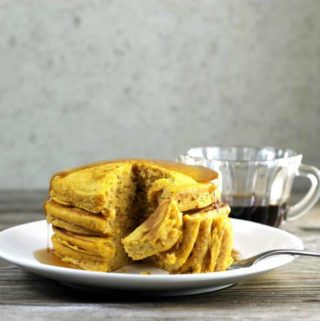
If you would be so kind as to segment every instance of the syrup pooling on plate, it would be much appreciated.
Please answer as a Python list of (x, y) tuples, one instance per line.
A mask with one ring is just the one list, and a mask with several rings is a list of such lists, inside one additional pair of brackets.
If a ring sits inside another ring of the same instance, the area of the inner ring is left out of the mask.
[(58, 257), (54, 254), (54, 249), (44, 248), (38, 250), (33, 253), (34, 256), (37, 260), (39, 262), (47, 265), (51, 265), (60, 267), (69, 268), (78, 269), (77, 267), (71, 264), (64, 262)]

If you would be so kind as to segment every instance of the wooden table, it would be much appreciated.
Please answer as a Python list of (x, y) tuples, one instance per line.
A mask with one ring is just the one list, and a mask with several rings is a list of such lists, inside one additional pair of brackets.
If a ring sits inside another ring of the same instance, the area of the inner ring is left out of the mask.
[[(186, 297), (164, 298), (141, 298), (126, 294), (121, 295), (95, 294), (75, 290), (62, 286), (57, 282), (36, 276), (0, 259), (0, 320), (6, 321), (17, 320), (77, 320), (77, 321), (141, 319), (146, 320), (225, 320), (320, 320), (320, 260), (315, 258), (304, 258), (300, 257), (290, 264), (251, 280), (245, 281), (231, 288), (218, 292)], [(19, 224), (43, 218), (42, 207), (43, 201), (46, 197), (46, 191), (0, 191), (0, 230)], [(283, 225), (284, 229), (300, 237), (304, 242), (307, 249), (320, 249), (320, 204), (303, 218), (297, 221)]]

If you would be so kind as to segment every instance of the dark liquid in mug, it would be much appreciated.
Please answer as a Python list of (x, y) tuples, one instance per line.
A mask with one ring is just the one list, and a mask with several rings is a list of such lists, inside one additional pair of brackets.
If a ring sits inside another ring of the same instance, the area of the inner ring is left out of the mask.
[(286, 219), (286, 215), (288, 210), (288, 207), (286, 203), (279, 205), (270, 205), (262, 206), (258, 205), (244, 206), (235, 206), (231, 205), (231, 210), (230, 217), (256, 222), (264, 224), (271, 226), (277, 227)]

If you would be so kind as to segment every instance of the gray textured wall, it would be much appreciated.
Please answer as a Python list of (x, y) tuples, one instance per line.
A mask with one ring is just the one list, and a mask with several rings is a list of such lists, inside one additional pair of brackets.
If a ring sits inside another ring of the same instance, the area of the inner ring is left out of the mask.
[(287, 146), (302, 152), (306, 162), (320, 165), (319, 139), (320, 119), (320, 0), (246, 0), (138, 0), (96, 1), (0, 0), (0, 187), (46, 187), (51, 173), (56, 170), (95, 160), (123, 157), (149, 157), (169, 159), (192, 146), (222, 143)]

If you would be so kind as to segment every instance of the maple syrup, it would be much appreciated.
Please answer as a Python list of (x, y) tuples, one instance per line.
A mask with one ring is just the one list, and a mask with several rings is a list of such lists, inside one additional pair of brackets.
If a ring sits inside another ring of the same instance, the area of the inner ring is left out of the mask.
[(288, 210), (287, 204), (283, 204), (281, 205), (255, 206), (231, 206), (231, 210), (230, 217), (240, 219), (256, 222), (264, 224), (275, 227), (279, 227), (285, 218)]
[(33, 253), (34, 257), (41, 263), (48, 265), (51, 265), (60, 267), (69, 268), (78, 269), (78, 268), (70, 263), (67, 263), (63, 261), (58, 257), (55, 254), (53, 249), (42, 248), (34, 252)]

